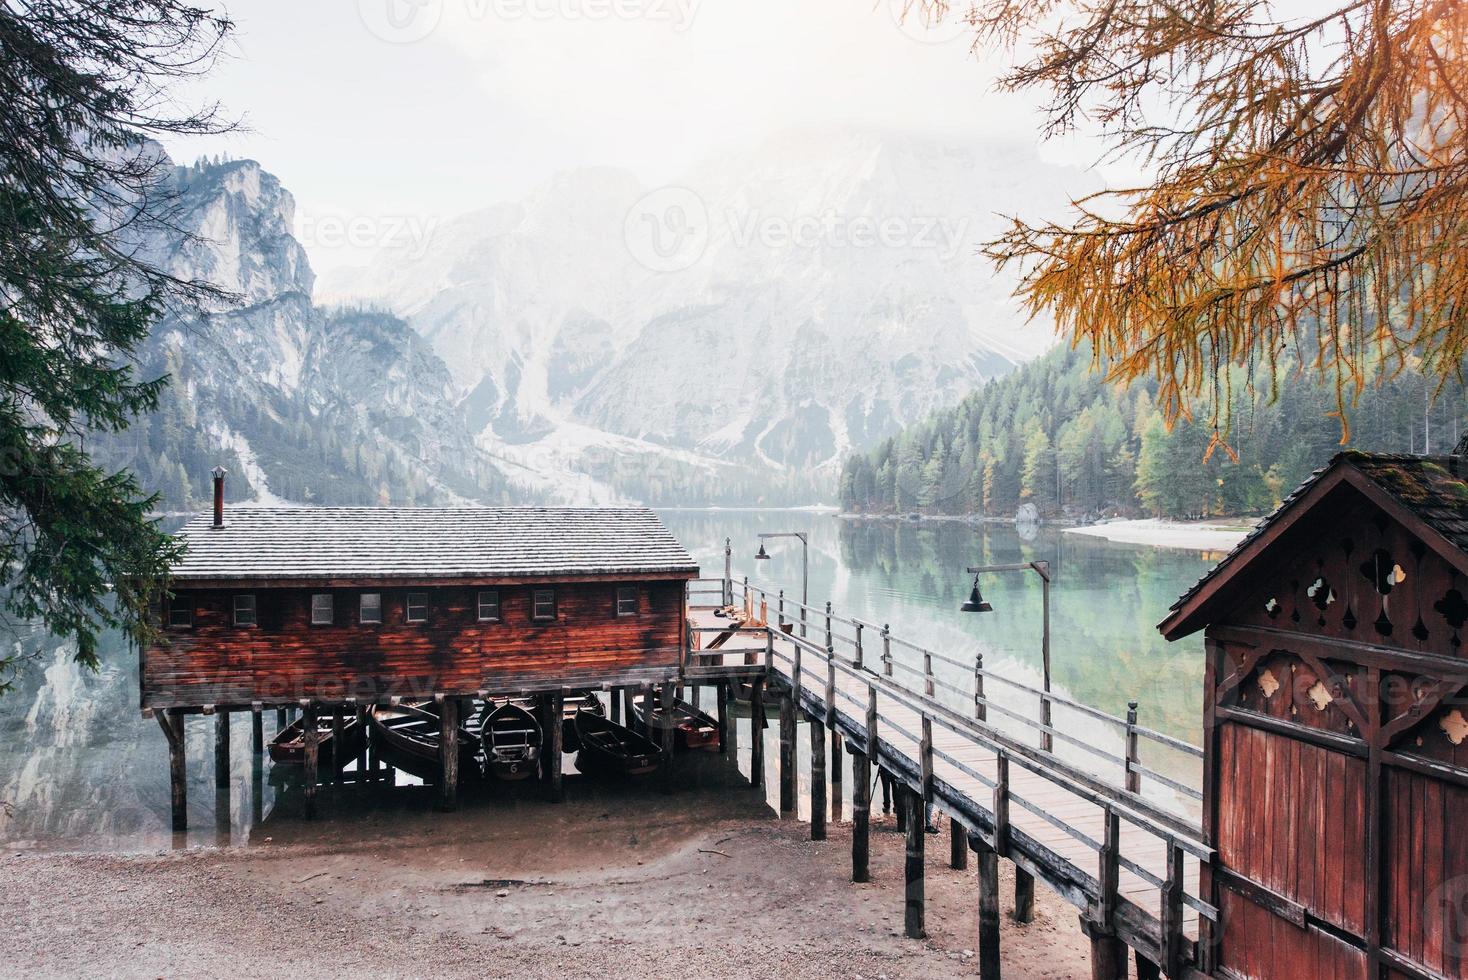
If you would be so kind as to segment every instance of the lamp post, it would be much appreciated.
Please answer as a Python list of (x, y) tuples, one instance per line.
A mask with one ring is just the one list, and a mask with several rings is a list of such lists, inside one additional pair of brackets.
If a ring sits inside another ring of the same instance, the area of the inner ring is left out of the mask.
[(803, 531), (791, 532), (765, 532), (757, 534), (761, 543), (755, 558), (759, 560), (770, 560), (771, 556), (766, 551), (763, 542), (766, 539), (791, 537), (800, 540), (802, 547), (802, 592), (800, 618), (800, 634), (802, 638), (806, 637), (806, 626), (808, 599), (808, 533)]
[(961, 611), (973, 613), (992, 612), (992, 605), (982, 598), (978, 585), (978, 575), (986, 573), (1031, 570), (1038, 574), (1042, 582), (1043, 618), (1042, 649), (1042, 682), (1043, 694), (1041, 700), (1041, 746), (1044, 751), (1053, 751), (1053, 741), (1051, 733), (1051, 707), (1049, 697), (1051, 690), (1050, 623), (1050, 591), (1051, 579), (1049, 562), (1041, 560), (1033, 562), (970, 567), (965, 570), (975, 576), (970, 598), (961, 605)]

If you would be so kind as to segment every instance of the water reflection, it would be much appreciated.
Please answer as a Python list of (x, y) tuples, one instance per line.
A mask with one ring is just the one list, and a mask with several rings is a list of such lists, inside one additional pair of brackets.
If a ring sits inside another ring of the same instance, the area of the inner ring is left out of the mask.
[[(1142, 723), (1196, 743), (1201, 723), (1201, 639), (1166, 645), (1154, 628), (1174, 599), (1212, 564), (1203, 554), (1108, 543), (1044, 529), (1026, 541), (1011, 526), (845, 521), (831, 515), (805, 512), (667, 512), (662, 516), (711, 577), (722, 573), (724, 538), (733, 539), (735, 575), (772, 589), (799, 589), (799, 543), (770, 541), (771, 562), (754, 562), (758, 531), (810, 530), (811, 598), (834, 601), (838, 612), (892, 625), (895, 633), (966, 663), (982, 649), (987, 668), (1039, 684), (1041, 591), (1035, 575), (1011, 574), (986, 578), (983, 592), (996, 611), (976, 616), (957, 612), (971, 585), (964, 566), (1048, 559), (1053, 568), (1053, 662), (1055, 691), (1114, 713), (1124, 713), (1129, 696), (1139, 700)], [(72, 647), (31, 634), (14, 641), (27, 657), (14, 692), (0, 699), (0, 798), (13, 807), (0, 815), (0, 835), (12, 848), (62, 841), (68, 846), (131, 850), (247, 843), (289, 831), (303, 806), (301, 788), (287, 773), (252, 755), (248, 713), (233, 718), (231, 772), (227, 793), (214, 786), (214, 718), (191, 717), (185, 725), (190, 831), (176, 838), (169, 830), (168, 748), (156, 721), (140, 717), (136, 654), (115, 636), (103, 641), (103, 670), (91, 675), (71, 663)], [(390, 792), (357, 786), (351, 767), (337, 786), (321, 792), (322, 813), (391, 815), (398, 808), (431, 808), (432, 791), (415, 778), (394, 771)], [(740, 720), (739, 753), (747, 772), (751, 729), (748, 717)], [(275, 713), (265, 712), (265, 738), (276, 731)], [(952, 680), (971, 685), (971, 676), (955, 668)], [(1086, 735), (1084, 719), (1063, 722)], [(1032, 710), (1022, 698), (1015, 698), (1015, 710)]]

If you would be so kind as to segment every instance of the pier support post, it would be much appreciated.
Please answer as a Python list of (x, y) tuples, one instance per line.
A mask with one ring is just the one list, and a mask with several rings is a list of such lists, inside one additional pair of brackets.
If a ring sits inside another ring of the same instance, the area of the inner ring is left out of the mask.
[[(456, 808), (459, 777), (459, 745), (458, 741), (459, 727), (459, 701), (455, 698), (446, 698), (439, 703), (440, 715), (440, 777), (438, 791), (438, 810), (451, 811)], [(334, 730), (339, 727), (340, 715), (339, 709), (334, 718)]]
[(1083, 930), (1089, 935), (1091, 947), (1092, 980), (1126, 980), (1128, 974), (1127, 963), (1128, 946), (1116, 936), (1107, 932), (1097, 924), (1083, 921)]
[(220, 710), (216, 712), (215, 765), (215, 784), (217, 788), (227, 789), (229, 785), (230, 763), (230, 719), (228, 711)]
[(264, 750), (263, 725), (263, 707), (257, 704), (251, 708), (252, 742), (251, 740), (252, 754), (257, 757), (263, 754)]
[(843, 817), (844, 804), (843, 783), (843, 773), (844, 739), (834, 721), (834, 711), (829, 724), (831, 738), (830, 759), (830, 806), (832, 822), (839, 824)]
[(1161, 968), (1145, 956), (1139, 951), (1134, 951), (1135, 973), (1138, 980), (1161, 980), (1162, 975)]
[(758, 677), (753, 681), (750, 700), (751, 710), (751, 765), (750, 780), (752, 786), (763, 788), (766, 784), (765, 773), (765, 731), (766, 721), (763, 695), (766, 682), (765, 677)]
[(892, 788), (890, 776), (881, 768), (878, 762), (878, 768), (879, 780), (881, 785), (882, 809), (883, 814), (887, 815), (892, 813)]
[(622, 702), (623, 696), (621, 687), (613, 687), (610, 692), (609, 701), (609, 716), (611, 721), (615, 724), (622, 724)]
[(557, 691), (544, 696), (542, 755), (542, 767), (546, 800), (556, 803), (562, 802), (564, 797), (562, 776), (564, 727), (563, 723), (564, 707), (564, 692)]
[(276, 707), (275, 712), (276, 727), (275, 730), (277, 734), (286, 727), (288, 726), (287, 711), (285, 707)]
[(317, 707), (313, 701), (302, 708), (304, 764), (304, 772), (303, 776), (305, 800), (304, 810), (306, 819), (316, 819), (316, 797), (319, 768), (319, 733), (317, 723)]
[(1001, 973), (1000, 922), (1000, 895), (997, 852), (976, 835), (970, 837), (970, 844), (975, 852), (979, 887), (979, 973), (981, 980), (1000, 980)]
[(856, 751), (853, 756), (854, 799), (853, 804), (852, 861), (852, 881), (858, 883), (870, 882), (869, 856), (870, 850), (869, 838), (871, 799), (871, 765), (866, 753)]
[(827, 815), (826, 750), (826, 730), (822, 721), (812, 717), (810, 723), (811, 783), (811, 804), (810, 837), (812, 841), (825, 840), (827, 836), (826, 819)]
[(185, 749), (183, 715), (175, 710), (160, 710), (154, 714), (168, 742), (170, 771), (171, 823), (173, 831), (180, 832), (187, 830), (186, 756)]
[(625, 718), (624, 722), (625, 726), (637, 732), (638, 728), (634, 706), (634, 694), (632, 686), (626, 686), (622, 689), (623, 701), (623, 706)]
[(1016, 866), (1015, 871), (1015, 896), (1013, 916), (1014, 920), (1021, 923), (1028, 923), (1032, 921), (1034, 912), (1034, 879), (1032, 874)]
[[(894, 786), (893, 776), (887, 775), (889, 791), (896, 793), (895, 808), (896, 828), (898, 832), (905, 833), (909, 831), (909, 812), (906, 803), (907, 791), (905, 785)], [(920, 829), (923, 818), (920, 811), (919, 822)]]
[(734, 761), (737, 771), (738, 753), (738, 722), (735, 713), (735, 702), (736, 698), (734, 682), (726, 682), (723, 686), (721, 695), (723, 706), (723, 724), (721, 738), (727, 741), (721, 742), (728, 758)]
[(795, 760), (796, 726), (793, 702), (791, 694), (788, 690), (781, 693), (780, 708), (780, 749), (779, 766), (780, 788), (780, 812), (783, 814), (795, 812), (797, 806)]
[(660, 732), (660, 745), (663, 757), (661, 769), (661, 789), (664, 794), (671, 794), (674, 786), (675, 686), (672, 682), (664, 682), (660, 689), (661, 696), (660, 711), (664, 724)]
[(905, 905), (905, 935), (912, 940), (925, 938), (924, 853), (926, 835), (924, 825), (923, 796), (903, 787), (901, 805), (906, 812)]
[(338, 704), (333, 708), (332, 723), (332, 740), (329, 764), (331, 768), (331, 776), (333, 783), (341, 781), (341, 771), (346, 761), (340, 755), (344, 741), (344, 717), (342, 705)]
[(729, 705), (727, 695), (727, 686), (725, 682), (718, 682), (715, 687), (715, 694), (717, 701), (717, 717), (719, 748), (719, 753), (727, 759), (729, 753), (729, 740), (728, 736), (730, 725)]
[(958, 820), (950, 818), (949, 823), (950, 845), (950, 868), (954, 870), (966, 870), (967, 866), (968, 845), (966, 830)]

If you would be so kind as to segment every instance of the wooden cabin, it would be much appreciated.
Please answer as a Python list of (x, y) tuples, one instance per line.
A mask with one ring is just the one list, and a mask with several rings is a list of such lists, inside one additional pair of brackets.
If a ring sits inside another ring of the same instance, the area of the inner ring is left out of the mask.
[(1160, 629), (1170, 641), (1206, 629), (1204, 830), (1217, 858), (1203, 869), (1203, 895), (1222, 912), (1216, 934), (1199, 946), (1209, 973), (1222, 977), (1400, 980), (1468, 976), (1468, 823), (1468, 678), (1468, 457), (1380, 455), (1343, 453), (1298, 489), (1234, 551), (1177, 602)]
[(141, 696), (144, 709), (234, 708), (303, 703), (379, 702), (393, 697), (470, 696), (483, 692), (529, 691), (665, 681), (681, 666), (686, 627), (685, 582), (699, 573), (685, 549), (647, 508), (500, 508), (232, 507), (226, 516), (217, 486), (215, 514), (191, 521), (180, 533), (187, 550), (172, 572), (171, 594), (161, 613), (164, 639), (141, 653)]

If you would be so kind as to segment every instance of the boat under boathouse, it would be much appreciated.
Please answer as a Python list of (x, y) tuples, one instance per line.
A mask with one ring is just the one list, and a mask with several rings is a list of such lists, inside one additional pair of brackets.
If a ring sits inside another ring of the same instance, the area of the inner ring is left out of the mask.
[[(456, 777), (453, 747), (463, 708), (495, 696), (536, 697), (558, 718), (566, 690), (660, 687), (667, 700), (680, 673), (686, 642), (686, 587), (699, 568), (654, 513), (646, 508), (516, 508), (233, 507), (224, 513), (222, 472), (216, 472), (214, 513), (194, 519), (179, 532), (186, 551), (171, 573), (169, 595), (159, 611), (160, 640), (140, 652), (141, 707), (158, 718), (171, 746), (174, 827), (185, 823), (183, 721), (187, 714), (218, 714), (226, 737), (229, 711), (253, 711), (257, 743), (262, 709), (300, 710), (308, 735), (307, 806), (313, 808), (317, 718), (331, 717), (339, 727), (371, 707), (425, 702), (442, 718), (445, 805), (452, 805)], [(548, 776), (559, 793), (560, 724), (546, 726)]]

